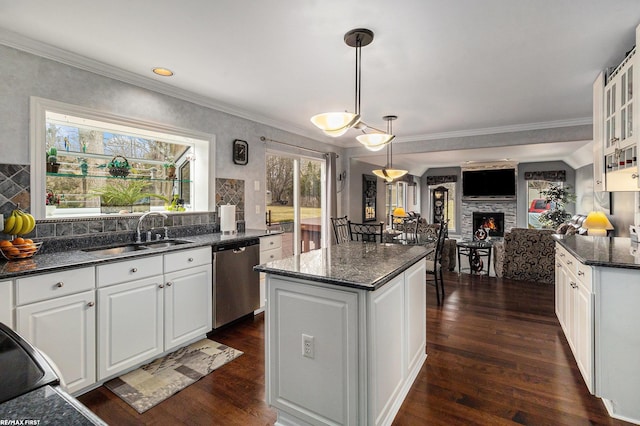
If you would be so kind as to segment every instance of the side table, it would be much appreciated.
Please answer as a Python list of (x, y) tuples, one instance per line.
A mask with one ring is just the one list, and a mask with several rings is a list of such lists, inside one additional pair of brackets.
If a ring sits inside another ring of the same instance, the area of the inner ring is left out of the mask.
[(461, 254), (467, 256), (469, 260), (470, 270), (470, 274), (482, 274), (484, 271), (484, 263), (482, 259), (486, 257), (486, 275), (489, 276), (491, 262), (492, 248), (492, 241), (457, 241), (458, 273), (460, 274), (462, 269), (460, 259), (461, 261)]

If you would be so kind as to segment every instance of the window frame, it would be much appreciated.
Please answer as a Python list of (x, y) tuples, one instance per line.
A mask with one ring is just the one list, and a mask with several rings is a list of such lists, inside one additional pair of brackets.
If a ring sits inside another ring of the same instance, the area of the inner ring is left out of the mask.
[[(37, 97), (30, 97), (30, 159), (31, 171), (30, 178), (31, 198), (31, 213), (38, 219), (45, 219), (46, 164), (46, 116), (48, 112), (63, 114), (89, 120), (97, 121), (114, 126), (114, 130), (121, 129), (131, 129), (131, 134), (136, 134), (136, 129), (147, 136), (193, 145), (194, 155), (198, 161), (191, 182), (211, 182), (215, 175), (215, 135), (132, 118), (79, 106)], [(215, 210), (214, 200), (210, 198), (208, 187), (192, 185), (192, 194), (196, 194), (195, 201), (192, 205), (193, 211), (208, 211)], [(96, 216), (103, 216), (98, 213)]]

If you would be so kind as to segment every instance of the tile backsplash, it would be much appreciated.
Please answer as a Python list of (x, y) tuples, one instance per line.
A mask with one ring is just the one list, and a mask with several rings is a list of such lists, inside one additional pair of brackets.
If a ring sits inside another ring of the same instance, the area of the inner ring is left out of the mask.
[(30, 165), (0, 164), (0, 213), (7, 217), (18, 205), (24, 210), (30, 212)]

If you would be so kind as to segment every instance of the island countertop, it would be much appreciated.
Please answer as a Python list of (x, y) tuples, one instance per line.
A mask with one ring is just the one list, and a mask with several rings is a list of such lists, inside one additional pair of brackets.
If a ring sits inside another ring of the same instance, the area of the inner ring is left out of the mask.
[(405, 270), (431, 253), (433, 249), (419, 245), (386, 244), (355, 242), (347, 242), (326, 248), (315, 250), (253, 267), (257, 271), (306, 280), (373, 291), (377, 289)]
[(640, 269), (640, 249), (636, 243), (632, 243), (630, 238), (616, 237), (603, 237), (581, 236), (572, 235), (563, 237), (556, 237), (556, 241), (573, 255), (581, 262), (587, 265), (618, 268), (636, 269)]

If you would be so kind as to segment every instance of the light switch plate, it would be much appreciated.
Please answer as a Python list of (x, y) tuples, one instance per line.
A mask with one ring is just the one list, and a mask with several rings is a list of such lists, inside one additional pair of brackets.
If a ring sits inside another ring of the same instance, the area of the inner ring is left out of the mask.
[(260, 189), (260, 182), (259, 180), (255, 180), (254, 183), (254, 189), (255, 191), (259, 191)]

